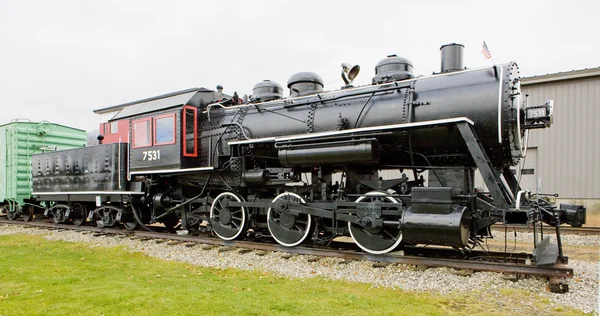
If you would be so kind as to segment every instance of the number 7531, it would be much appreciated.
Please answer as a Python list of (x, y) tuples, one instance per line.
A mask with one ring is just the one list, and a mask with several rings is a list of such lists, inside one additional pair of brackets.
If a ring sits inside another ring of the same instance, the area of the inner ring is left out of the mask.
[(154, 150), (150, 151), (143, 151), (143, 159), (141, 160), (146, 160), (150, 161), (155, 160), (159, 160), (160, 158), (160, 150)]

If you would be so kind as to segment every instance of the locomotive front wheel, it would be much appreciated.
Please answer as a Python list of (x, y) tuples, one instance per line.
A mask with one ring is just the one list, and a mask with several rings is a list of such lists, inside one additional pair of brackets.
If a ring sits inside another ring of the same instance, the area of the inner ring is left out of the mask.
[[(376, 254), (385, 254), (397, 248), (402, 241), (402, 230), (397, 227), (384, 226), (384, 227), (376, 229), (370, 228), (366, 228), (360, 225), (349, 222), (348, 224), (351, 237), (360, 248), (369, 253)], [(379, 191), (372, 191), (363, 196), (359, 197), (355, 202), (373, 203), (372, 202), (398, 203), (398, 201), (385, 192)], [(390, 218), (390, 220), (397, 220), (397, 218)]]
[(213, 231), (218, 237), (224, 240), (232, 240), (239, 237), (243, 233), (246, 231), (248, 224), (248, 214), (246, 209), (241, 206), (231, 206), (230, 202), (244, 202), (243, 197), (233, 192), (223, 192), (216, 197), (213, 202), (210, 211), (210, 223)]
[(34, 206), (30, 205), (25, 205), (22, 210), (23, 221), (28, 222), (28, 221), (32, 221), (34, 216)]
[(280, 244), (287, 247), (291, 247), (296, 246), (303, 242), (310, 234), (313, 228), (311, 215), (307, 214), (293, 214), (289, 212), (290, 202), (301, 203), (305, 203), (305, 200), (297, 194), (289, 192), (284, 192), (276, 197), (272, 202), (277, 207), (269, 207), (267, 214), (267, 222), (269, 230), (273, 238)]
[(85, 223), (87, 218), (88, 214), (86, 206), (80, 203), (74, 203), (72, 207), (69, 216), (72, 220), (74, 225), (76, 226), (80, 226)]

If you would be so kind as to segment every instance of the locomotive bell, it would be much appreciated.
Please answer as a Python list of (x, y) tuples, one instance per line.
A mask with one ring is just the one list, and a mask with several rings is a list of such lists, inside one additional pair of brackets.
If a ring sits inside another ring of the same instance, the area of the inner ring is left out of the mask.
[(413, 78), (413, 67), (412, 62), (405, 58), (394, 55), (389, 55), (384, 59), (378, 62), (375, 68), (375, 72), (376, 74), (372, 81), (373, 84), (379, 84), (387, 82), (398, 81)]
[(319, 93), (323, 91), (323, 86), (324, 86), (322, 78), (317, 74), (313, 72), (300, 72), (291, 76), (288, 82), (287, 86), (290, 90), (290, 97), (303, 96)]
[(350, 86), (352, 82), (358, 74), (360, 70), (360, 66), (358, 65), (352, 65), (348, 63), (342, 63), (341, 65), (342, 69), (342, 73), (341, 74), (342, 78), (347, 86)]

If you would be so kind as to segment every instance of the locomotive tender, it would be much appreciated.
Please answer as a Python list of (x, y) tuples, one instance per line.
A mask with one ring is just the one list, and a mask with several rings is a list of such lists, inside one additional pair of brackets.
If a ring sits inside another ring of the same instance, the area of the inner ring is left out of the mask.
[[(270, 237), (283, 246), (293, 247), (309, 240), (324, 245), (337, 236), (350, 236), (363, 251), (375, 254), (387, 253), (403, 245), (440, 245), (469, 250), (491, 234), (490, 226), (495, 223), (513, 224), (564, 223), (579, 226), (585, 222), (585, 208), (577, 205), (554, 206), (540, 201), (521, 189), (510, 168), (524, 156), (524, 136), (528, 130), (549, 127), (552, 122), (552, 102), (525, 108), (519, 84), (519, 69), (515, 62), (476, 69), (465, 69), (462, 64), (462, 44), (442, 45), (442, 69), (430, 76), (414, 77), (410, 60), (392, 55), (377, 63), (371, 85), (354, 87), (350, 84), (358, 69), (344, 63), (342, 73), (346, 85), (340, 90), (323, 92), (323, 81), (318, 75), (308, 72), (297, 73), (288, 80), (289, 98), (279, 84), (266, 80), (257, 84), (248, 103), (207, 89), (193, 89), (132, 103), (120, 111), (111, 122), (128, 122), (128, 139), (93, 147), (38, 155), (33, 158), (34, 195), (38, 201), (52, 202), (46, 213), (58, 222), (73, 221), (76, 225), (92, 219), (102, 226), (112, 226), (121, 221), (129, 230), (154, 222), (186, 230), (208, 229), (223, 240)], [(537, 254), (538, 264), (554, 263), (558, 252), (544, 245)], [(400, 170), (401, 177), (382, 180), (377, 173), (383, 170)], [(476, 190), (474, 183), (476, 169), (481, 173), (488, 192)], [(423, 176), (426, 172), (429, 179), (427, 187)]]

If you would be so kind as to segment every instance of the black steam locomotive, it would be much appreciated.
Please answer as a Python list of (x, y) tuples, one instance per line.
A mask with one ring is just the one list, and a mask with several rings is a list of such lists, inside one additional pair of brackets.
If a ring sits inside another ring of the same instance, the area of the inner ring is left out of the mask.
[[(33, 160), (33, 193), (38, 201), (49, 202), (46, 214), (58, 222), (71, 221), (78, 225), (90, 220), (107, 227), (122, 222), (129, 230), (155, 222), (185, 230), (209, 230), (224, 240), (270, 237), (283, 246), (292, 247), (308, 241), (324, 244), (339, 236), (349, 236), (365, 251), (375, 254), (387, 253), (403, 245), (441, 245), (468, 250), (483, 238), (491, 236), (490, 226), (495, 223), (515, 224), (564, 223), (579, 226), (585, 222), (585, 208), (577, 205), (556, 206), (541, 202), (520, 188), (511, 169), (523, 155), (523, 138), (526, 130), (549, 127), (552, 122), (553, 101), (530, 107), (523, 107), (518, 65), (514, 62), (477, 69), (465, 69), (462, 64), (462, 44), (442, 45), (442, 71), (429, 76), (414, 77), (412, 62), (393, 54), (376, 64), (372, 85), (354, 87), (350, 84), (359, 69), (343, 63), (342, 75), (346, 84), (341, 90), (323, 92), (323, 81), (318, 75), (308, 72), (297, 73), (288, 80), (289, 98), (279, 84), (266, 80), (257, 84), (247, 102), (206, 89), (194, 89), (132, 103), (113, 117), (112, 122), (128, 122), (128, 139), (92, 147), (36, 155)], [(476, 169), (482, 174), (487, 191), (477, 190), (474, 183)], [(378, 172), (395, 169), (397, 177), (383, 179)]]

